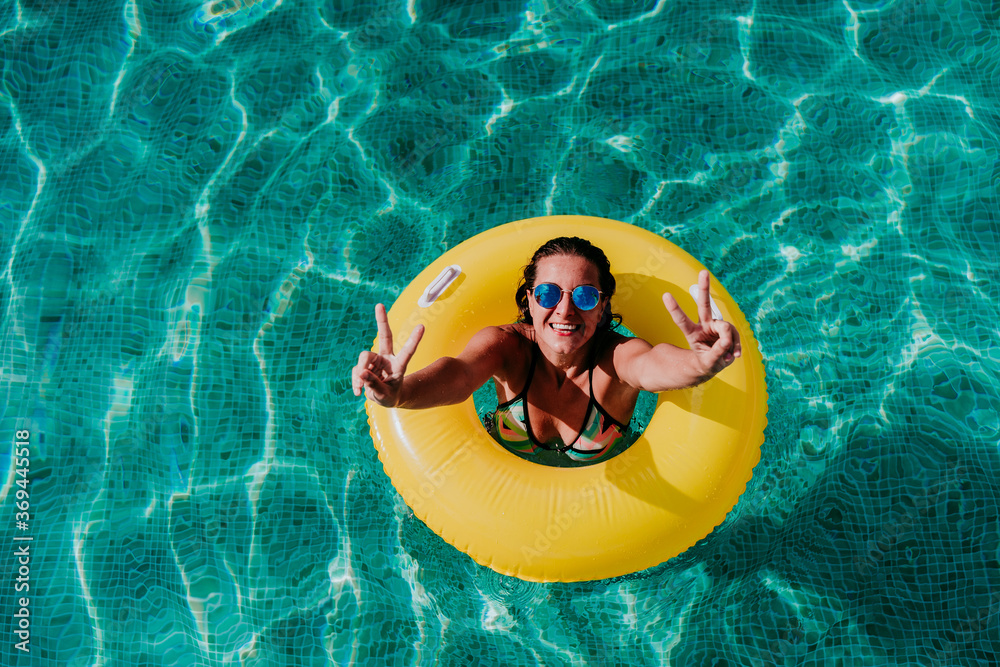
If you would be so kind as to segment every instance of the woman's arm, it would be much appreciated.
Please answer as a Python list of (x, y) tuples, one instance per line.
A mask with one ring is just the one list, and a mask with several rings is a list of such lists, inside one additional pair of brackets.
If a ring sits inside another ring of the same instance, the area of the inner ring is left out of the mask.
[(651, 392), (657, 392), (694, 386), (710, 379), (717, 372), (705, 367), (697, 355), (691, 350), (684, 349), (667, 343), (662, 343), (655, 346), (640, 338), (631, 338), (617, 346), (613, 353), (613, 361), (615, 369), (620, 379), (632, 387)]
[(731, 364), (741, 353), (739, 334), (733, 325), (725, 321), (713, 319), (709, 291), (709, 273), (703, 270), (699, 275), (699, 295), (697, 301), (699, 319), (697, 323), (690, 320), (669, 292), (663, 295), (664, 304), (678, 327), (684, 334), (690, 346), (687, 350), (665, 343), (653, 346), (644, 340), (636, 338), (622, 342), (614, 349), (614, 367), (620, 378), (630, 386), (653, 392), (690, 387), (706, 381)]
[(395, 407), (410, 409), (421, 409), (459, 403), (466, 400), (489, 379), (500, 372), (510, 358), (518, 353), (516, 335), (497, 327), (487, 327), (476, 333), (457, 357), (442, 357), (422, 369), (404, 377), (399, 402)]
[(418, 326), (398, 353), (393, 353), (392, 333), (389, 327), (384, 306), (379, 303), (376, 307), (380, 353), (364, 351), (360, 353), (358, 362), (352, 370), (352, 384), (355, 395), (360, 396), (363, 390), (368, 399), (385, 407), (400, 407), (416, 409), (459, 403), (467, 399), (477, 388), (502, 369), (507, 360), (518, 351), (516, 335), (500, 327), (487, 327), (476, 334), (457, 357), (443, 357), (417, 372), (407, 375), (406, 368), (423, 334), (423, 325)]

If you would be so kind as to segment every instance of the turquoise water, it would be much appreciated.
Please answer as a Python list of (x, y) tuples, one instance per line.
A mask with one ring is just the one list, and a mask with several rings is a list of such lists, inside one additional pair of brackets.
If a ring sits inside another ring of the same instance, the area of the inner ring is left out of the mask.
[[(0, 501), (0, 654), (4, 665), (311, 665), (316, 664), (685, 665), (994, 665), (1000, 644), (999, 253), (1000, 6), (986, 2), (652, 2), (298, 2), (287, 0), (197, 2), (6, 0), (0, 4), (0, 266), (3, 468), (8, 472)], [(360, 403), (350, 392), (349, 368), (374, 336), (373, 303), (392, 301), (421, 267), (461, 240), (512, 219), (580, 212), (628, 221), (676, 242), (712, 269), (747, 314), (767, 363), (771, 410), (761, 460), (743, 498), (721, 527), (680, 557), (636, 575), (596, 583), (534, 584), (498, 575), (443, 542), (408, 511), (381, 470)], [(29, 569), (30, 654), (14, 648), (18, 598), (15, 536), (33, 536)], [(17, 431), (28, 431), (30, 526), (16, 527)]]

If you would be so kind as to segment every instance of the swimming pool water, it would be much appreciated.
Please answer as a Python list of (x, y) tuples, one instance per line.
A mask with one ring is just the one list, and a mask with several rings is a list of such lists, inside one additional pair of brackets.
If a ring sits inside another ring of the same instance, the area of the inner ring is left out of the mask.
[[(372, 1), (221, 0), (204, 2), (6, 0), (0, 4), (0, 346), (3, 491), (0, 497), (0, 661), (6, 665), (431, 665), (992, 665), (1000, 648), (1000, 417), (998, 134), (1000, 123), (1000, 6), (990, 2), (909, 0), (773, 1)], [(422, 266), (463, 239), (510, 220), (564, 212), (626, 220), (672, 240), (711, 268), (747, 315), (767, 362), (770, 411), (761, 462), (737, 507), (712, 534), (676, 559), (632, 576), (577, 584), (532, 584), (478, 566), (415, 519), (381, 471), (360, 401), (350, 392), (349, 368), (374, 337), (373, 303), (391, 302)], [(29, 432), (29, 529), (16, 524), (19, 431)], [(17, 537), (30, 536), (29, 592), (18, 593)], [(30, 654), (15, 648), (20, 597), (30, 600)]]

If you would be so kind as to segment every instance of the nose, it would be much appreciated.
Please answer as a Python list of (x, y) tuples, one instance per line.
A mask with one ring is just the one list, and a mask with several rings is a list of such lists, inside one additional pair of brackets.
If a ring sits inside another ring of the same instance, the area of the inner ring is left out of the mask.
[(564, 291), (560, 294), (560, 299), (554, 308), (554, 312), (564, 314), (568, 314), (574, 311), (576, 307), (572, 300), (572, 296), (570, 292)]

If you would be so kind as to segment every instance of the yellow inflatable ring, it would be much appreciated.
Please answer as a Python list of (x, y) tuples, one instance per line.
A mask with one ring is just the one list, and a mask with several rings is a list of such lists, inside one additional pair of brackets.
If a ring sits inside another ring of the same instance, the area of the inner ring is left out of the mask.
[[(424, 410), (385, 409), (366, 400), (372, 437), (387, 475), (414, 513), (446, 541), (497, 572), (532, 581), (581, 581), (619, 576), (655, 566), (686, 550), (720, 524), (743, 492), (759, 457), (766, 421), (767, 397), (762, 356), (746, 319), (714, 276), (710, 295), (722, 318), (736, 325), (741, 337), (742, 355), (732, 366), (697, 388), (659, 393), (656, 411), (639, 439), (619, 456), (586, 468), (553, 468), (527, 461), (505, 450), (484, 429), (471, 398), (461, 404)], [(703, 267), (677, 246), (645, 230), (619, 222), (592, 217), (552, 216), (510, 223), (479, 234), (448, 251), (418, 275), (394, 303), (387, 317), (399, 346), (421, 322), (427, 329), (407, 372), (424, 367), (441, 356), (455, 356), (483, 326), (513, 322), (517, 315), (513, 296), (523, 266), (538, 247), (551, 238), (570, 235), (586, 238), (606, 252), (618, 284), (613, 306), (629, 329), (653, 344), (668, 342), (687, 348), (687, 344), (662, 303), (661, 294), (670, 291), (690, 317), (698, 317), (690, 291)]]

